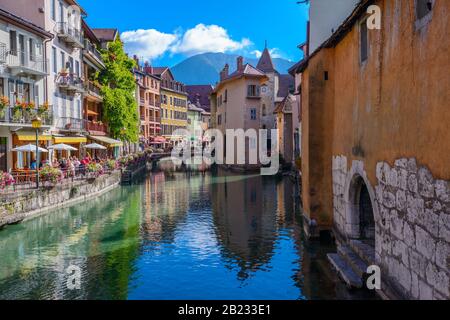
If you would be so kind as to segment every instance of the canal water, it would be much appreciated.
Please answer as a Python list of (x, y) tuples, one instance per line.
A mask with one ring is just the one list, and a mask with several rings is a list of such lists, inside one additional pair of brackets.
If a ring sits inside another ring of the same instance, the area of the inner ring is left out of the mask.
[[(140, 184), (118, 188), (98, 198), (63, 209), (57, 210), (17, 225), (7, 227), (0, 231), (0, 299), (276, 299), (344, 299), (361, 297), (349, 292), (337, 281), (326, 259), (326, 253), (335, 251), (332, 245), (304, 241), (298, 204), (294, 201), (296, 192), (293, 183), (287, 178), (262, 177), (258, 175), (193, 174), (155, 172)], [(80, 289), (69, 286), (74, 283), (72, 270), (80, 270)]]

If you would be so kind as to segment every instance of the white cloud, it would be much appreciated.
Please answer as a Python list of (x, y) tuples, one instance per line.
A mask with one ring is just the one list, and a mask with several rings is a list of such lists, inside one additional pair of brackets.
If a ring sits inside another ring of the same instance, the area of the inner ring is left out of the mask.
[(151, 61), (151, 60), (159, 57), (169, 50), (170, 46), (178, 39), (177, 35), (159, 32), (158, 30), (152, 29), (143, 30), (143, 29), (132, 31), (127, 31), (122, 33), (121, 38), (125, 44), (125, 48), (128, 53), (139, 56)]
[(169, 52), (173, 54), (178, 53), (189, 55), (198, 54), (208, 52), (232, 52), (244, 49), (253, 44), (250, 40), (246, 38), (236, 41), (231, 38), (226, 29), (217, 25), (209, 25), (199, 24), (183, 33), (180, 28), (172, 33), (164, 33), (154, 29), (127, 31), (122, 33), (121, 38), (125, 44), (125, 48), (128, 53), (149, 60), (157, 58)]
[(229, 36), (227, 30), (217, 25), (211, 25), (197, 24), (194, 28), (187, 30), (177, 43), (171, 47), (171, 51), (174, 53), (197, 54), (207, 52), (231, 52), (240, 50), (251, 45), (252, 43), (249, 39), (245, 38), (241, 39), (241, 41), (235, 41)]

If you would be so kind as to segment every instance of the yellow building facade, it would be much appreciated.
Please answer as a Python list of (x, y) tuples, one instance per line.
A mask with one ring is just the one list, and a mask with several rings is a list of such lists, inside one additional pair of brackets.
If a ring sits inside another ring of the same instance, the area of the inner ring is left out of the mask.
[(169, 68), (157, 68), (153, 68), (153, 73), (161, 78), (161, 135), (168, 140), (177, 141), (183, 140), (186, 137), (179, 135), (173, 135), (174, 131), (178, 129), (187, 129), (187, 117), (188, 95), (184, 84), (175, 80)]

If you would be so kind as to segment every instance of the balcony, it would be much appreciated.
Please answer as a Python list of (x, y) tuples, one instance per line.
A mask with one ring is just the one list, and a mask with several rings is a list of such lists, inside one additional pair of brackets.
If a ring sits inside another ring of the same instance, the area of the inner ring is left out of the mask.
[(48, 61), (41, 57), (33, 56), (29, 56), (23, 51), (18, 51), (10, 50), (5, 52), (6, 58), (6, 65), (10, 68), (12, 75), (17, 76), (23, 76), (27, 77), (32, 76), (40, 78), (47, 76), (47, 69)]
[(81, 30), (77, 28), (75, 28), (68, 23), (64, 22), (58, 22), (55, 27), (55, 31), (60, 39), (64, 41), (68, 44), (75, 48), (83, 48), (84, 46), (83, 36)]
[(97, 134), (98, 135), (106, 135), (107, 133), (107, 126), (104, 124), (100, 122), (88, 121), (87, 119), (85, 122), (85, 127), (88, 132)]
[(93, 44), (87, 39), (85, 39), (84, 42), (84, 48), (83, 52), (85, 56), (89, 57), (93, 62), (97, 64), (97, 66), (101, 68), (105, 68), (104, 62), (103, 62), (101, 54), (98, 50), (96, 46)]
[(56, 123), (56, 128), (60, 130), (71, 132), (81, 132), (85, 131), (85, 127), (83, 119), (67, 117), (59, 117)]
[(79, 76), (72, 74), (68, 74), (61, 72), (60, 72), (56, 78), (55, 82), (58, 87), (68, 92), (69, 93), (84, 93), (84, 86), (83, 81)]
[(159, 123), (157, 124), (161, 123), (161, 117), (150, 117), (149, 120), (149, 122), (155, 123)]
[(42, 121), (42, 125), (45, 127), (50, 127), (53, 123), (53, 115), (51, 111), (52, 107), (49, 108), (50, 111), (40, 112), (36, 109), (25, 109), (18, 107), (7, 107), (0, 110), (0, 125), (4, 124), (8, 125), (19, 126), (31, 127), (31, 120), (38, 114)]
[(97, 85), (91, 81), (86, 81), (84, 86), (85, 88), (85, 92), (86, 92), (92, 96), (93, 96), (99, 100), (103, 100), (103, 98), (101, 94), (101, 88)]

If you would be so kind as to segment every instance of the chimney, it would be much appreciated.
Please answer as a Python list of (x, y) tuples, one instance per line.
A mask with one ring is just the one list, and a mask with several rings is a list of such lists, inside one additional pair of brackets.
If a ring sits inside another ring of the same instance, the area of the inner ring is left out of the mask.
[(150, 65), (148, 61), (146, 61), (144, 67), (144, 72), (145, 72), (149, 74), (153, 74), (153, 69), (151, 65)]
[(229, 66), (230, 65), (226, 64), (220, 74), (220, 80), (222, 81), (226, 79), (228, 77), (229, 73)]
[(138, 70), (139, 68), (139, 59), (136, 54), (135, 56), (134, 54), (133, 58), (135, 61), (137, 65)]
[(243, 71), (243, 57), (241, 56), (240, 55), (237, 59), (237, 70), (239, 71)]

